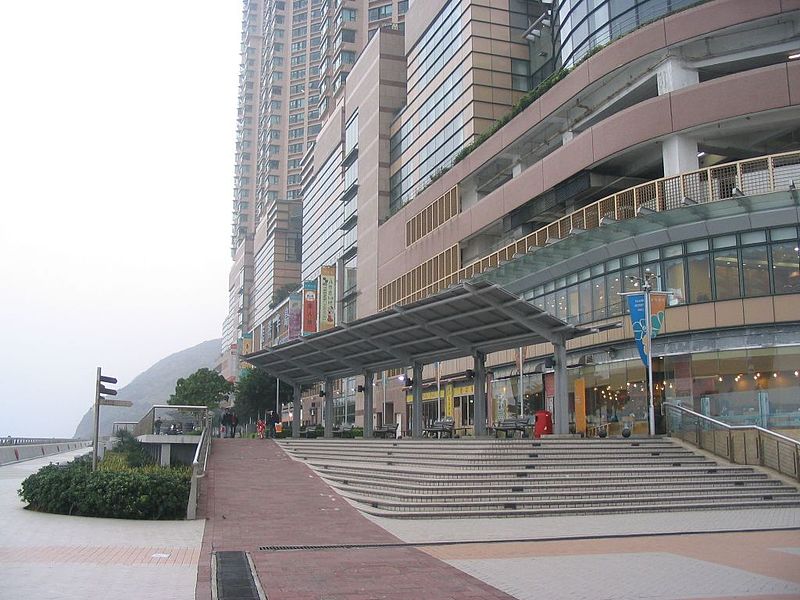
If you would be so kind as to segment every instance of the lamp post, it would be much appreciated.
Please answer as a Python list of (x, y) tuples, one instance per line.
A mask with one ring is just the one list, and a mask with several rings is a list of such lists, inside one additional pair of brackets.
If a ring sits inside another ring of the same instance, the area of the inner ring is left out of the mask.
[(655, 435), (655, 422), (654, 393), (652, 363), (653, 318), (651, 312), (651, 293), (666, 294), (659, 291), (653, 292), (652, 287), (652, 281), (658, 277), (654, 272), (646, 271), (643, 277), (633, 276), (628, 277), (629, 280), (637, 285), (641, 285), (641, 292), (630, 292), (619, 294), (623, 296), (627, 296), (643, 294), (644, 298), (644, 326), (642, 327), (645, 338), (642, 345), (645, 349), (648, 386), (648, 419), (649, 433), (651, 436)]

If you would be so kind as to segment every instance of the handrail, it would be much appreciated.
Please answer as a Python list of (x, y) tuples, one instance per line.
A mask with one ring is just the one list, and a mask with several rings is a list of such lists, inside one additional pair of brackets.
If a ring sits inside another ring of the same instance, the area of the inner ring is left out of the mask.
[(89, 440), (78, 438), (40, 438), (14, 437), (9, 436), (5, 438), (0, 438), (0, 446), (15, 446), (36, 444), (59, 443), (87, 441)]
[[(425, 298), (459, 282), (476, 276), (514, 258), (570, 236), (571, 232), (598, 228), (605, 219), (616, 221), (636, 219), (640, 206), (657, 213), (690, 205), (706, 204), (743, 195), (747, 196), (791, 189), (800, 178), (800, 151), (791, 152), (762, 156), (713, 166), (649, 181), (605, 197), (570, 213), (493, 252), (426, 286), (415, 289), (378, 309), (383, 310)], [(379, 289), (383, 290), (403, 279), (404, 274)]]
[(165, 412), (172, 411), (202, 412), (201, 420), (204, 419), (209, 410), (205, 405), (176, 405), (160, 404), (158, 405), (153, 405), (138, 422), (133, 430), (134, 437), (138, 437), (142, 435), (149, 435), (154, 433), (155, 429), (156, 411), (160, 410)]
[[(800, 441), (756, 425), (731, 425), (671, 402), (663, 402), (662, 410), (666, 417), (668, 435), (688, 441), (703, 449), (709, 450), (733, 463), (746, 464), (757, 464), (773, 469), (784, 475), (790, 476), (800, 481)], [(684, 415), (693, 420), (693, 428), (684, 427)], [(787, 446), (792, 459), (787, 465), (785, 457)], [(719, 430), (724, 436), (724, 450), (717, 434)], [(742, 435), (738, 441), (734, 436), (738, 433)], [(764, 442), (774, 443), (774, 452), (770, 445)], [(753, 448), (748, 457), (748, 447)], [(670, 418), (675, 414), (679, 419)]]
[(189, 497), (187, 505), (187, 520), (192, 520), (196, 519), (198, 488), (198, 480), (205, 476), (207, 461), (211, 443), (212, 420), (210, 415), (206, 415), (205, 419), (203, 431), (194, 456), (192, 464), (192, 472)]

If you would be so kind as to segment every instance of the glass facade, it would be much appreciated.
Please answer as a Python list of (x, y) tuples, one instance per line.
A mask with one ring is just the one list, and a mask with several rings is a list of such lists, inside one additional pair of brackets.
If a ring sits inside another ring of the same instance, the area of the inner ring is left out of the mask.
[(646, 273), (655, 273), (657, 280), (653, 288), (669, 292), (668, 306), (777, 294), (800, 293), (800, 242), (797, 228), (792, 226), (767, 230), (758, 230), (695, 240), (654, 249), (594, 265), (528, 291), (523, 295), (537, 306), (570, 323), (587, 322), (625, 314), (626, 308), (620, 292), (635, 291), (638, 285), (632, 278), (640, 278)]
[(643, 25), (675, 11), (698, 3), (698, 0), (560, 0), (553, 9), (555, 53), (559, 65), (566, 67), (571, 67), (597, 46), (603, 45)]

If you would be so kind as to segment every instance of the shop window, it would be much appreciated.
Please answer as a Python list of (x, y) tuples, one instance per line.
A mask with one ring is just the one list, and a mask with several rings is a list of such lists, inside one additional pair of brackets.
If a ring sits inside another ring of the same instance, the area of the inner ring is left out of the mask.
[(722, 300), (731, 299), (740, 297), (738, 252), (734, 249), (714, 252), (714, 272), (716, 288), (716, 300)]
[(800, 293), (800, 249), (796, 240), (795, 241), (772, 244), (771, 248), (772, 254), (772, 270), (774, 282), (774, 289), (776, 294), (796, 293)]
[(769, 278), (769, 271), (768, 250), (766, 246), (756, 246), (741, 249), (742, 263), (742, 268), (744, 288), (744, 295), (749, 297), (758, 296), (769, 295), (770, 291)]
[(701, 254), (688, 257), (687, 262), (688, 278), (690, 298), (690, 302), (707, 302), (711, 300), (711, 275), (708, 254)]

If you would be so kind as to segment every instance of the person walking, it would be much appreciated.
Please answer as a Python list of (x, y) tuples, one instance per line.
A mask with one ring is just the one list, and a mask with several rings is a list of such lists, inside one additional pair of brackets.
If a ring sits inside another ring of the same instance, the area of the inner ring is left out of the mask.
[(221, 437), (228, 437), (228, 431), (230, 430), (231, 422), (231, 414), (229, 409), (225, 409), (221, 419), (221, 429), (220, 431)]
[(277, 426), (281, 421), (280, 417), (275, 411), (271, 411), (271, 418), (272, 422), (271, 429), (271, 437), (276, 438)]
[(265, 433), (266, 425), (264, 420), (259, 417), (257, 421), (256, 426), (258, 437), (260, 439), (264, 439), (265, 437)]
[(238, 418), (235, 412), (230, 412), (230, 437), (235, 439), (236, 435), (236, 431), (238, 424)]

